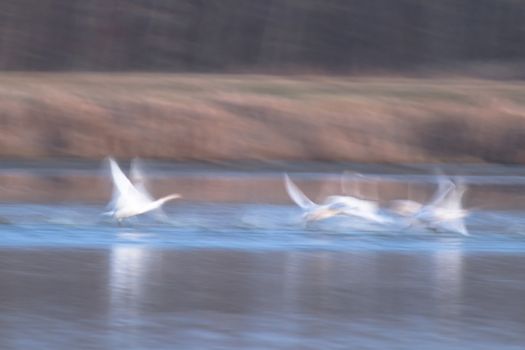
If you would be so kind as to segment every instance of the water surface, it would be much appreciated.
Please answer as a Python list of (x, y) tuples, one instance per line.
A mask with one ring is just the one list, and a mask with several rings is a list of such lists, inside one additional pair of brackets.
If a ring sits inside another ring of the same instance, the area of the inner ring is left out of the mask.
[(74, 204), (41, 205), (12, 203), (0, 205), (0, 325), (0, 349), (152, 349), (346, 349), (351, 348), (374, 349), (521, 349), (525, 341), (525, 221), (521, 211), (477, 211), (466, 221), (472, 236), (465, 237), (449, 232), (432, 232), (418, 227), (408, 230), (398, 222), (387, 225), (376, 225), (356, 220), (338, 219), (302, 226), (298, 209), (288, 205), (179, 203), (168, 208), (170, 222), (160, 223), (146, 217), (120, 226), (100, 216), (103, 206)]

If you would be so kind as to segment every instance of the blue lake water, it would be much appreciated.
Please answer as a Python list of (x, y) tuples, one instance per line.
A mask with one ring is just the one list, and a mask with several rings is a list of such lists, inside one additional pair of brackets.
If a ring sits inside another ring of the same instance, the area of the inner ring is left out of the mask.
[(469, 238), (448, 232), (433, 232), (417, 226), (408, 230), (401, 221), (381, 226), (343, 217), (303, 226), (298, 208), (286, 205), (178, 203), (167, 208), (170, 223), (158, 223), (146, 217), (119, 226), (100, 215), (104, 206), (68, 203), (52, 205), (7, 203), (0, 206), (0, 349), (350, 349), (522, 349), (525, 341), (525, 214), (520, 211), (476, 211), (468, 218)]

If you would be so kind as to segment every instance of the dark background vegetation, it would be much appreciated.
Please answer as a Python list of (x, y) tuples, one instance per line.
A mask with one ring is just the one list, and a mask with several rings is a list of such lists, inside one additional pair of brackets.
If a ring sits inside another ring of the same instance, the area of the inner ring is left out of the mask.
[(0, 4), (0, 158), (67, 158), (101, 159), (109, 154), (123, 158), (142, 157), (174, 160), (221, 161), (256, 160), (394, 162), (488, 162), (525, 163), (525, 0), (4, 0)]
[(468, 70), (470, 65), (482, 63), (514, 65), (513, 75), (523, 71), (519, 64), (525, 57), (525, 0), (267, 0), (261, 1), (229, 0), (4, 0), (0, 2), (0, 70), (94, 70), (101, 71), (136, 70), (217, 72), (226, 71), (291, 71), (295, 70), (342, 71), (353, 73), (381, 71), (413, 71), (420, 67), (458, 66)]

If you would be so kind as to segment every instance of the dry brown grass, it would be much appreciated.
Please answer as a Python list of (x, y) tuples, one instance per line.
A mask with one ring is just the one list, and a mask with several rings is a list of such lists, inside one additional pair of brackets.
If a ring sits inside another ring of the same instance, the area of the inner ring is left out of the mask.
[(525, 162), (525, 83), (458, 79), (357, 79), (313, 76), (285, 77), (239, 75), (101, 74), (45, 74), (5, 73), (0, 76), (0, 157), (9, 158), (75, 157), (84, 158), (100, 158), (109, 154), (121, 157), (140, 157), (186, 160), (316, 160), (374, 162), (469, 161)]

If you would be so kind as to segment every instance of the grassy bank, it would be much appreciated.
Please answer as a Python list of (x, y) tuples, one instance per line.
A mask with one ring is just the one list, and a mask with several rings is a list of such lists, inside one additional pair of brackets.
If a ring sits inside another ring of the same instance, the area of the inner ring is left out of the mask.
[(5, 73), (0, 76), (0, 158), (17, 158), (73, 157), (95, 159), (111, 154), (120, 157), (142, 157), (183, 160), (304, 160), (382, 162), (457, 161), (525, 162), (525, 83), (460, 79), (408, 79), (388, 78), (286, 77), (239, 75), (98, 74), (51, 74)]

